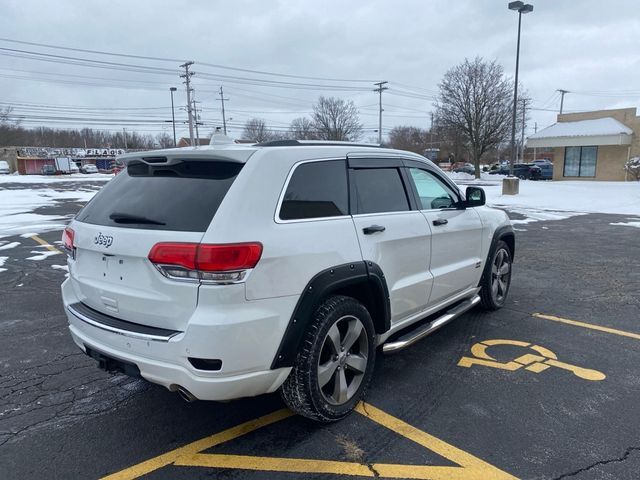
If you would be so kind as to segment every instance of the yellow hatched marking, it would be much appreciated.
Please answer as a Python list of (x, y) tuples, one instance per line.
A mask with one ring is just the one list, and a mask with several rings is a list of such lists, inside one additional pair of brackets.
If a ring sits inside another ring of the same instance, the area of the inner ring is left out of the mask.
[(603, 332), (640, 340), (640, 334), (621, 330), (589, 323), (573, 320), (546, 314), (535, 313), (531, 315), (537, 318), (544, 319), (566, 324)]
[(516, 478), (470, 454), (416, 428), (397, 418), (392, 416), (369, 404), (360, 403), (354, 411), (459, 465), (454, 467), (442, 466), (383, 464), (366, 465), (362, 463), (324, 460), (200, 453), (203, 451), (289, 417), (293, 414), (287, 410), (281, 410), (184, 446), (106, 477), (107, 480), (118, 480), (133, 479), (169, 465), (179, 466), (314, 474), (328, 474), (348, 476), (374, 477), (378, 475), (382, 478), (398, 479), (403, 478), (429, 480), (512, 480)]
[(50, 251), (62, 254), (63, 252), (46, 241), (38, 236), (39, 235), (32, 235), (29, 237), (46, 248)]

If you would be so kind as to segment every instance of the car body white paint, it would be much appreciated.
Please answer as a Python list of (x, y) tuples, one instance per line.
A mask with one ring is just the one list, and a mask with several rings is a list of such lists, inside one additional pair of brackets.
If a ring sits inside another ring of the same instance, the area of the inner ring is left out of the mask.
[[(428, 315), (464, 298), (475, 295), (495, 230), (510, 223), (505, 213), (485, 206), (460, 210), (422, 210), (287, 221), (279, 219), (279, 207), (288, 182), (296, 167), (306, 162), (345, 158), (350, 155), (404, 158), (421, 162), (437, 170), (435, 164), (414, 153), (344, 144), (330, 145), (271, 147), (228, 145), (146, 152), (152, 156), (166, 155), (168, 159), (221, 159), (245, 163), (205, 233), (108, 227), (72, 221), (70, 226), (75, 232), (76, 258), (69, 258), (69, 277), (62, 285), (62, 295), (74, 341), (83, 351), (87, 345), (110, 357), (136, 364), (144, 378), (173, 390), (183, 387), (201, 400), (224, 400), (273, 392), (284, 382), (291, 368), (270, 369), (302, 291), (316, 274), (331, 267), (366, 260), (375, 261), (383, 270), (390, 291), (391, 329), (376, 338), (379, 345), (391, 335)], [(230, 285), (206, 285), (195, 282), (180, 282), (164, 277), (146, 257), (154, 244), (165, 241), (215, 244), (257, 242), (263, 245), (262, 258), (242, 283)], [(67, 307), (79, 301), (97, 311), (122, 320), (182, 332), (166, 341), (158, 342), (101, 329), (78, 318)], [(187, 357), (216, 358), (224, 360), (220, 371), (200, 371), (191, 366)], [(384, 222), (387, 231), (367, 236), (361, 234), (363, 227)], [(126, 163), (144, 156), (144, 152), (118, 157)], [(446, 217), (448, 225), (436, 227), (431, 222)], [(449, 181), (451, 188), (464, 198), (459, 188)]]

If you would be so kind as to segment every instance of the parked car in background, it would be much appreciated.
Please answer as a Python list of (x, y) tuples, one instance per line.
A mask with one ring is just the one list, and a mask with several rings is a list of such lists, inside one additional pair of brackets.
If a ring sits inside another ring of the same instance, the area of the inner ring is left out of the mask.
[(551, 180), (553, 177), (553, 163), (547, 159), (539, 159), (532, 162), (536, 165), (541, 168), (541, 174), (540, 179), (545, 180)]
[[(537, 165), (532, 163), (530, 164), (518, 163), (514, 165), (514, 176), (523, 179), (537, 180), (541, 178), (541, 168)], [(509, 175), (510, 171), (509, 165), (502, 165), (498, 168), (490, 171), (489, 174), (493, 175), (496, 174), (505, 175)]]
[(10, 174), (10, 170), (8, 162), (4, 161), (0, 161), (0, 174), (6, 174), (6, 175)]
[(41, 170), (42, 175), (54, 175), (56, 174), (56, 170), (54, 166), (52, 165), (43, 165), (41, 169)]
[(92, 164), (86, 164), (81, 167), (80, 171), (84, 174), (92, 174), (99, 173), (99, 172), (96, 166)]
[(475, 175), (475, 167), (473, 164), (469, 163), (465, 163), (464, 165), (454, 169), (454, 173), (466, 173), (471, 175)]

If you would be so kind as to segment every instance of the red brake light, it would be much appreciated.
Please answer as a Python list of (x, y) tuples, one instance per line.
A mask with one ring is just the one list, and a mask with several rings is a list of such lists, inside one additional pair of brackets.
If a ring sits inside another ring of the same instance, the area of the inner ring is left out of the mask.
[(181, 266), (187, 269), (196, 270), (196, 260), (197, 250), (199, 245), (194, 243), (157, 243), (151, 250), (148, 257), (151, 262), (158, 265), (174, 265)]
[(243, 270), (254, 268), (261, 256), (262, 252), (262, 244), (258, 243), (242, 243), (238, 244), (210, 245), (204, 244), (199, 246), (197, 257), (197, 270), (210, 272), (223, 271)]
[(189, 270), (197, 270), (201, 272), (220, 272), (244, 270), (254, 268), (262, 255), (262, 243), (254, 243), (224, 244), (219, 245), (187, 243), (157, 243), (151, 250), (148, 257), (151, 262), (157, 265), (166, 265), (179, 266)]
[(63, 232), (62, 236), (62, 240), (64, 248), (71, 252), (73, 251), (75, 234), (74, 230), (68, 227), (66, 227)]

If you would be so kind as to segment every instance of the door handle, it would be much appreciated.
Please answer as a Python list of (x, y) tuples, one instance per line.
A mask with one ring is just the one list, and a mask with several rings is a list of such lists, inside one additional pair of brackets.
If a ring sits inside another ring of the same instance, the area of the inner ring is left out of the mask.
[(383, 232), (387, 229), (383, 226), (377, 225), (371, 225), (371, 226), (363, 228), (363, 234), (368, 235), (379, 232)]
[(438, 226), (445, 225), (449, 222), (448, 221), (447, 219), (435, 219), (437, 220), (433, 220), (433, 222), (432, 222), (434, 226)]

